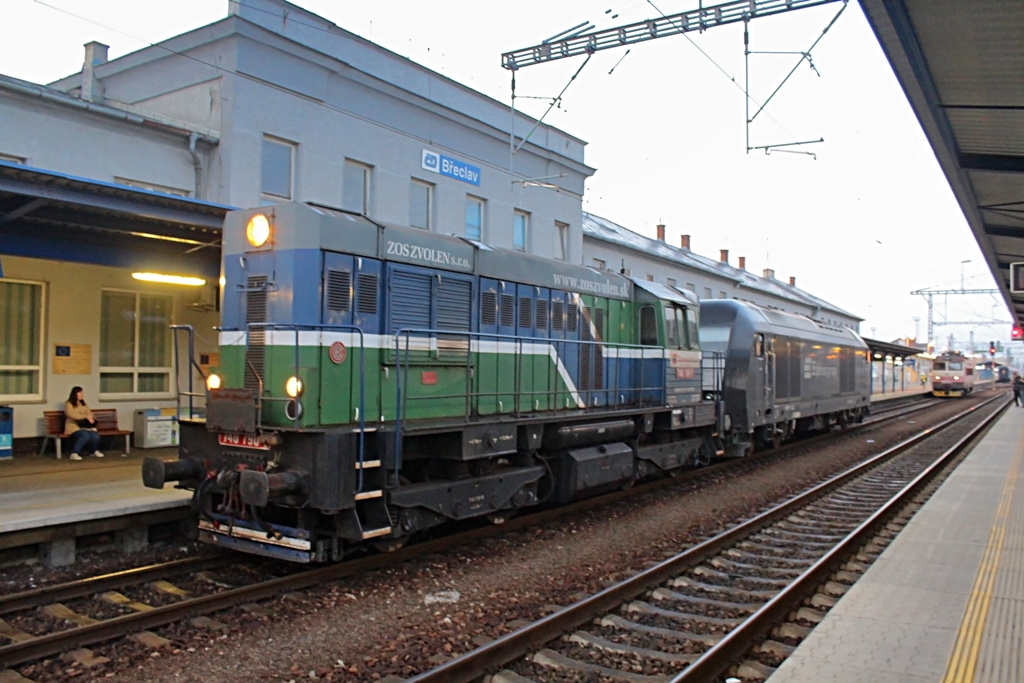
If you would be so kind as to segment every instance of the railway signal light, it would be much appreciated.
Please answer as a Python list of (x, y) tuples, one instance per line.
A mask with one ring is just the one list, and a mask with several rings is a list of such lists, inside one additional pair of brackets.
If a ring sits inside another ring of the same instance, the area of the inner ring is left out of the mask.
[(997, 350), (996, 345), (994, 341), (991, 341), (989, 347), (989, 352), (991, 356), (995, 356)]

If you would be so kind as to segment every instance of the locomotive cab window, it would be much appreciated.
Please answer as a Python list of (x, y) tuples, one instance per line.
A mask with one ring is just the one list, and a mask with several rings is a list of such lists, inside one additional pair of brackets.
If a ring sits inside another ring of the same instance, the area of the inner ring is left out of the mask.
[(693, 348), (697, 345), (696, 319), (688, 309), (666, 304), (665, 312), (666, 332), (666, 348), (684, 349)]
[(658, 346), (657, 323), (656, 310), (654, 306), (650, 305), (641, 306), (640, 313), (640, 344), (644, 346)]
[(763, 357), (765, 352), (765, 339), (763, 334), (756, 334), (754, 342), (754, 352), (755, 356), (759, 357)]
[(699, 348), (699, 312), (688, 308), (684, 310), (686, 320), (686, 324), (688, 343), (688, 348), (693, 349)]
[(666, 343), (666, 348), (680, 348), (680, 330), (677, 317), (677, 311), (673, 306), (666, 304), (665, 311)]

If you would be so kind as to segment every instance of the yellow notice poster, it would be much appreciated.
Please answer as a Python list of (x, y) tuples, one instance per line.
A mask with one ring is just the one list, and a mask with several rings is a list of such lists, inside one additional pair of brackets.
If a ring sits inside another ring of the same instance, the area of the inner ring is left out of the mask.
[(54, 348), (53, 365), (53, 373), (59, 375), (91, 375), (91, 344), (56, 344)]

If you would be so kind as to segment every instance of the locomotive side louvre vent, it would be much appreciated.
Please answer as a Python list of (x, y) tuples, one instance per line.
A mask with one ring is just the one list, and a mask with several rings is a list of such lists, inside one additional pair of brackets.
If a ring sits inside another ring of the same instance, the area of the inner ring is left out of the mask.
[(391, 275), (391, 297), (392, 305), (390, 313), (390, 328), (393, 333), (404, 328), (427, 329), (431, 327), (431, 275), (397, 271)]
[(378, 300), (378, 276), (374, 274), (359, 274), (357, 277), (357, 313), (377, 314), (378, 310), (377, 302)]
[(776, 339), (774, 346), (775, 354), (775, 395), (777, 399), (792, 398), (799, 398), (801, 394), (801, 378), (803, 367), (804, 345), (800, 342), (793, 340)]
[(439, 282), (437, 301), (437, 328), (444, 330), (469, 331), (471, 327), (471, 306), (472, 282), (448, 278), (444, 278)]
[(598, 341), (603, 341), (605, 336), (604, 333), (605, 309), (601, 308), (596, 308), (593, 312), (593, 319), (595, 334), (595, 339)]
[[(594, 371), (593, 388), (598, 389), (603, 389), (605, 385), (604, 380), (604, 376), (603, 347), (599, 344), (593, 345), (594, 365)], [(604, 340), (605, 309), (601, 308), (596, 308), (593, 312), (593, 318), (596, 341), (600, 342)]]
[(351, 306), (351, 273), (346, 270), (339, 270), (331, 269), (328, 271), (326, 296), (328, 311), (345, 312), (350, 310)]
[(554, 330), (561, 331), (564, 326), (564, 305), (562, 300), (554, 300), (552, 303), (552, 326)]
[(848, 347), (842, 347), (840, 353), (840, 392), (843, 393), (856, 391), (856, 367), (857, 359), (855, 350)]
[(519, 327), (528, 329), (532, 327), (533, 319), (533, 300), (525, 297), (519, 297)]
[[(266, 334), (265, 329), (259, 328), (250, 331), (248, 340), (247, 361), (244, 376), (244, 386), (255, 394), (259, 394), (260, 379), (265, 373), (265, 348)], [(266, 285), (268, 280), (266, 276), (252, 276), (247, 279), (246, 288), (246, 324), (257, 323), (263, 323), (267, 321), (267, 294)]]
[(594, 337), (592, 323), (592, 314), (588, 308), (584, 307), (582, 310), (582, 325), (580, 331), (580, 339), (583, 341), (594, 341)]
[(574, 332), (577, 330), (579, 313), (578, 305), (574, 303), (569, 303), (566, 318), (566, 330), (569, 332)]
[(515, 305), (515, 297), (506, 293), (501, 296), (500, 325), (507, 327), (513, 327), (515, 323), (514, 313)]
[(485, 325), (497, 325), (497, 296), (496, 292), (490, 291), (486, 291), (482, 293), (481, 314), (481, 322)]
[(542, 331), (546, 331), (548, 327), (548, 300), (539, 299), (536, 301), (535, 322), (535, 328)]

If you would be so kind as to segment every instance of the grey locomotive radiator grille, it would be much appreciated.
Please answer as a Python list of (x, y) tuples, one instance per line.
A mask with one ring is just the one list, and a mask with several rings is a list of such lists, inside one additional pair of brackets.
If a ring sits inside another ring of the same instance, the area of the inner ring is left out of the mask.
[[(266, 332), (262, 329), (250, 330), (247, 353), (247, 361), (244, 377), (244, 386), (257, 394), (259, 393), (259, 379), (265, 374), (265, 352)], [(263, 323), (267, 321), (267, 292), (266, 288), (267, 276), (255, 276), (247, 278), (246, 305), (246, 324), (257, 323)]]

